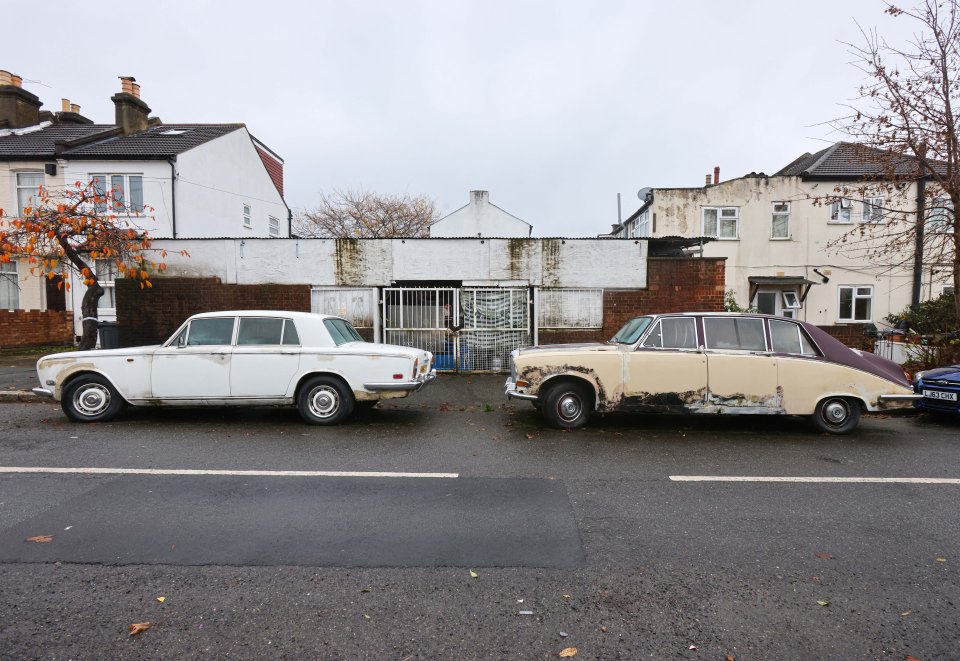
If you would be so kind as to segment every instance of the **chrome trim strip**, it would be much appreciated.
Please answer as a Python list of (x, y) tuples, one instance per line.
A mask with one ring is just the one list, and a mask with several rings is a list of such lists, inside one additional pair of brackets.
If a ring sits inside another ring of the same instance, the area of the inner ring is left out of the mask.
[(372, 383), (364, 383), (363, 388), (370, 391), (409, 391), (416, 392), (420, 390), (425, 386), (433, 382), (438, 377), (435, 369), (414, 381), (402, 382)]
[(32, 389), (32, 391), (35, 395), (48, 398), (54, 398), (54, 394), (51, 390), (44, 388), (37, 387)]
[(886, 394), (879, 397), (880, 401), (915, 401), (923, 399), (923, 395), (919, 394), (905, 394), (901, 395), (895, 394)]

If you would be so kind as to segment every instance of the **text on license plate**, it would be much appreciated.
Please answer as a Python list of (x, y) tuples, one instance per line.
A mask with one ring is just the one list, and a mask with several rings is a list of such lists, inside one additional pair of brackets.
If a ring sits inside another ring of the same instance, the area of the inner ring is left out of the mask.
[(933, 399), (952, 401), (957, 401), (957, 393), (931, 390), (923, 390), (922, 393), (923, 397)]

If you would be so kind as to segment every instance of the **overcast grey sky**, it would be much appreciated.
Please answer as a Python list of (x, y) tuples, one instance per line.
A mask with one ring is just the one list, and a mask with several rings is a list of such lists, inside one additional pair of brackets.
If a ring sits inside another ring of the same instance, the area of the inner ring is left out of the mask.
[(117, 75), (135, 75), (144, 100), (164, 122), (240, 122), (285, 159), (286, 199), (293, 208), (311, 207), (322, 190), (349, 188), (428, 195), (447, 213), (467, 203), (469, 189), (489, 189), (491, 202), (533, 224), (535, 236), (591, 236), (607, 231), (617, 217), (616, 194), (622, 192), (624, 217), (638, 207), (636, 192), (643, 186), (700, 186), (716, 164), (725, 180), (753, 171), (772, 173), (806, 151), (814, 151), (842, 138), (821, 124), (839, 115), (862, 81), (841, 41), (860, 41), (854, 19), (897, 41), (909, 35), (907, 19), (886, 16), (882, 0), (586, 2), (506, 1), (230, 2), (107, 3), (87, 0), (80, 11), (75, 3), (51, 1), (41, 7), (18, 2), (4, 8), (5, 35), (0, 68), (19, 74), (48, 110), (59, 110), (61, 96), (81, 105), (83, 114), (98, 122), (113, 122), (111, 95), (120, 90)]

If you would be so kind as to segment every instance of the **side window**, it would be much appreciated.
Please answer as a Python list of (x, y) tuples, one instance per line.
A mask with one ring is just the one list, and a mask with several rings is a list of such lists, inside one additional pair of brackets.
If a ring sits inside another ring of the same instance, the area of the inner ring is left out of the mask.
[(754, 351), (766, 351), (766, 346), (763, 328), (763, 320), (758, 318), (720, 317), (708, 317), (703, 319), (706, 345), (708, 349), (720, 349)]
[(662, 318), (644, 342), (642, 346), (669, 349), (697, 349), (696, 325), (694, 318)]
[(288, 319), (284, 321), (284, 325), (282, 343), (284, 345), (300, 345), (300, 339), (294, 323), (292, 320)]
[(803, 351), (800, 339), (800, 333), (799, 326), (793, 323), (771, 320), (769, 320), (772, 350), (778, 353), (783, 353), (802, 354)]
[(252, 317), (254, 318), (241, 318), (237, 341), (238, 345), (281, 345), (284, 321), (281, 319)]
[(194, 319), (190, 324), (187, 343), (188, 346), (231, 345), (235, 318), (229, 318), (214, 318)]

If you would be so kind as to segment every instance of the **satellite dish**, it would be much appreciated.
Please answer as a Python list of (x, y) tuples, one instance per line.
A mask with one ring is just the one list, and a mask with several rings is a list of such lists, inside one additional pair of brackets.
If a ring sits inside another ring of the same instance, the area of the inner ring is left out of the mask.
[(652, 191), (652, 187), (644, 187), (639, 190), (637, 194), (638, 198), (642, 201), (645, 201), (647, 194)]

